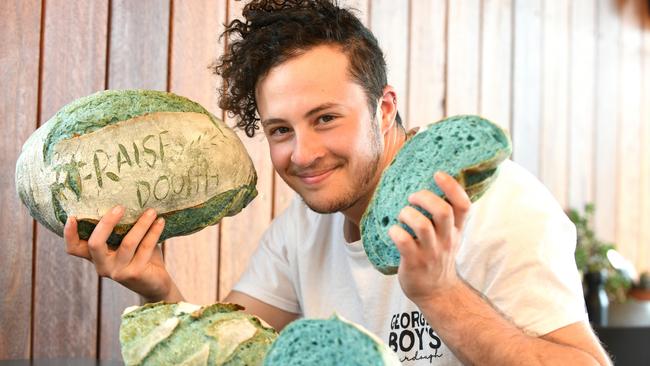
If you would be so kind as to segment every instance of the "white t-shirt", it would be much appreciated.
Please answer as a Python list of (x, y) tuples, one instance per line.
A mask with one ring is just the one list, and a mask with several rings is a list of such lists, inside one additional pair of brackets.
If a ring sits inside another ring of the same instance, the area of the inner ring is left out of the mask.
[[(297, 197), (287, 210), (275, 220), (265, 234), (247, 269), (235, 289), (281, 309), (310, 318), (328, 318), (335, 312), (369, 329), (393, 349), (404, 365), (455, 365), (460, 363), (424, 318), (417, 307), (403, 294), (396, 275), (386, 276), (374, 269), (365, 254), (361, 241), (347, 243), (343, 233), (344, 217), (341, 213), (319, 214), (311, 210)], [(586, 318), (581, 283), (574, 259), (576, 237), (575, 228), (551, 194), (535, 177), (510, 160), (503, 162), (497, 179), (483, 197), (472, 205), (457, 258), (458, 273), (473, 287), (482, 293), (515, 324), (529, 333), (541, 335)]]

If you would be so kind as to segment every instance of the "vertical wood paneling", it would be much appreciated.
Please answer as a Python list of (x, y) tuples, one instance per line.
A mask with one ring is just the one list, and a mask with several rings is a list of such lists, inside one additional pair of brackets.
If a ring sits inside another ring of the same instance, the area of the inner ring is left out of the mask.
[(540, 177), (542, 181), (549, 189), (562, 206), (566, 207), (567, 202), (568, 144), (568, 68), (569, 64), (568, 47), (569, 2), (561, 1), (545, 1), (543, 6), (542, 71), (542, 84), (541, 147)]
[(539, 176), (539, 151), (540, 145), (539, 138), (541, 122), (541, 39), (542, 33), (541, 22), (542, 0), (514, 0), (514, 13), (513, 88), (513, 120), (512, 124), (513, 156), (514, 160), (527, 169), (533, 174)]
[(618, 82), (620, 73), (619, 62), (619, 45), (620, 21), (615, 3), (608, 0), (598, 0), (597, 4), (598, 24), (597, 32), (596, 79), (596, 102), (595, 125), (596, 132), (595, 143), (595, 200), (596, 211), (594, 220), (595, 224), (596, 234), (603, 239), (609, 241), (615, 241), (617, 179), (616, 181), (617, 167), (616, 157), (617, 135), (619, 120), (619, 95), (620, 87)]
[(595, 95), (595, 60), (596, 50), (595, 46), (596, 16), (596, 3), (592, 0), (575, 0), (570, 3), (569, 58), (570, 62), (569, 69), (569, 112), (568, 125), (569, 131), (568, 206), (581, 210), (587, 202), (593, 202), (594, 188), (593, 144), (595, 133), (594, 129)]
[(482, 28), (481, 33), (481, 65), (480, 98), (479, 112), (482, 116), (493, 121), (506, 129), (510, 129), (511, 113), (511, 83), (512, 59), (511, 55), (512, 49), (512, 13), (513, 7), (512, 0), (483, 0)]
[(636, 266), (639, 271), (650, 271), (650, 6), (645, 8), (645, 15), (643, 30), (643, 38), (642, 53), (643, 57), (642, 72), (642, 91), (641, 114), (641, 142), (642, 156), (640, 169), (641, 173), (641, 194), (640, 198), (641, 205), (640, 238), (638, 248), (638, 254), (636, 260)]
[(0, 257), (0, 292), (2, 296), (0, 303), (0, 360), (7, 359), (28, 358), (30, 353), (32, 289), (32, 261), (33, 221), (20, 201), (16, 193), (14, 179), (15, 162), (21, 150), (22, 144), (36, 128), (37, 121), (39, 53), (41, 21), (41, 2), (37, 0), (30, 1), (5, 1), (0, 3), (0, 17), (3, 23), (3, 29), (0, 33), (0, 78), (4, 90), (0, 95), (0, 126), (3, 132), (0, 136), (0, 184), (0, 237), (3, 241), (3, 253)]
[[(273, 171), (267, 142), (261, 130), (252, 138), (247, 137), (243, 131), (236, 129), (252, 159), (258, 175), (257, 189), (259, 195), (243, 211), (233, 218), (225, 218), (221, 221), (219, 281), (219, 298), (223, 299), (230, 291), (245, 269), (251, 255), (257, 247), (258, 242), (271, 220), (273, 187), (272, 188)], [(229, 21), (241, 16), (242, 3), (229, 1)], [(227, 118), (228, 125), (235, 126), (235, 120)]]
[(448, 2), (447, 72), (447, 115), (468, 114), (474, 114), (478, 112), (480, 69), (480, 48), (481, 0), (453, 0)]
[[(98, 277), (91, 263), (66, 254), (63, 240), (39, 225), (36, 232), (37, 240), (35, 278), (35, 290), (33, 354), (35, 358), (96, 356), (98, 327)], [(46, 4), (43, 55), (40, 123), (44, 122), (63, 106), (75, 99), (103, 89), (105, 84), (106, 50), (108, 11), (108, 1), (74, 2), (59, 0), (49, 0)]]
[(409, 49), (410, 47), (408, 94), (408, 120), (404, 121), (407, 128), (423, 126), (441, 119), (445, 116), (446, 65), (446, 28), (447, 0), (434, 0), (432, 1), (415, 1), (411, 2)]
[(368, 26), (370, 17), (369, 10), (370, 2), (373, 0), (340, 0), (339, 3), (342, 7), (354, 10), (353, 11), (353, 14), (361, 20), (364, 25)]
[[(226, 19), (226, 4), (222, 2), (175, 1), (173, 8), (172, 43), (170, 72), (170, 91), (187, 97), (200, 103), (216, 116), (223, 119), (223, 114), (217, 105), (217, 90), (220, 84), (208, 68), (223, 53), (225, 45), (219, 37)], [(167, 267), (187, 301), (200, 304), (209, 304), (217, 301), (219, 240), (219, 226), (211, 226), (197, 233), (187, 236), (170, 239), (165, 243), (165, 259)]]
[(141, 0), (136, 2), (128, 0), (111, 0), (111, 11), (108, 89), (142, 89), (165, 90), (167, 86), (169, 26), (170, 0)]
[(407, 90), (409, 29), (408, 12), (411, 1), (377, 0), (372, 0), (370, 8), (370, 27), (372, 31), (377, 38), (384, 53), (387, 64), (388, 84), (395, 88), (397, 96), (398, 110), (403, 120), (408, 122), (409, 118), (406, 107), (408, 98)]
[[(111, 4), (110, 29), (109, 59), (107, 89), (144, 89), (165, 90), (167, 83), (167, 55), (169, 16), (169, 0), (148, 0), (144, 1), (112, 0)], [(119, 327), (123, 310), (127, 307), (141, 303), (140, 296), (111, 280), (102, 277), (101, 282), (100, 300), (99, 359), (121, 360), (119, 340)]]
[(641, 145), (641, 126), (640, 122), (641, 114), (641, 57), (641, 20), (637, 1), (628, 1), (622, 5), (620, 14), (622, 21), (620, 38), (621, 42), (620, 59), (621, 76), (619, 93), (621, 126), (618, 135), (618, 172), (616, 176), (618, 180), (616, 243), (620, 252), (628, 258), (637, 258), (637, 247), (639, 243), (639, 230), (641, 215), (639, 201), (641, 193), (640, 187)]
[(277, 173), (278, 172), (273, 171), (273, 205), (272, 216), (273, 218), (277, 216), (283, 212), (289, 205), (291, 201), (295, 196), (295, 193)]

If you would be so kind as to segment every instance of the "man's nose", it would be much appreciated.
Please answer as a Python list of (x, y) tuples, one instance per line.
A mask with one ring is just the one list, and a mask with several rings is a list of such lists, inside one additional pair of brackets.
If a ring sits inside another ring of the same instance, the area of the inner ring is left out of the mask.
[(307, 167), (313, 164), (313, 162), (325, 155), (325, 151), (324, 146), (318, 134), (312, 131), (301, 131), (296, 133), (294, 143), (294, 148), (291, 157), (291, 162), (298, 167)]

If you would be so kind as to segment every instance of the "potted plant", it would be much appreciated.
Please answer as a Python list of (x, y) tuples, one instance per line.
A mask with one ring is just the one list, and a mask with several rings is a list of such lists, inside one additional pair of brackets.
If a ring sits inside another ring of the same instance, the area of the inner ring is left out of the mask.
[(615, 245), (601, 240), (597, 238), (593, 226), (593, 219), (595, 208), (591, 202), (585, 205), (583, 213), (575, 209), (569, 210), (568, 215), (572, 222), (575, 224), (577, 232), (577, 244), (575, 254), (576, 263), (583, 276), (583, 285), (585, 285), (585, 279), (589, 277), (600, 276), (605, 280), (604, 286), (609, 300), (615, 302), (624, 302), (627, 296), (627, 292), (631, 285), (631, 280), (626, 277), (613, 267), (607, 258), (607, 252), (611, 249), (615, 249)]

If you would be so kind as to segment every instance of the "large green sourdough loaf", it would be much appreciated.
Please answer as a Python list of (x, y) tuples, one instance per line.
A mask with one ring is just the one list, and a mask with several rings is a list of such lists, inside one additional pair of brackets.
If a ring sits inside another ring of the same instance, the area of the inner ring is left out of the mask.
[(24, 145), (16, 167), (16, 185), (19, 196), (35, 219), (62, 237), (64, 223), (69, 215), (77, 216), (80, 238), (87, 239), (100, 218), (115, 204), (126, 206), (125, 215), (108, 240), (111, 246), (117, 246), (124, 235), (147, 208), (153, 208), (167, 221), (160, 240), (174, 236), (189, 234), (216, 223), (223, 217), (236, 214), (256, 196), (256, 174), (251, 160), (239, 138), (231, 129), (200, 105), (186, 98), (169, 93), (145, 90), (111, 90), (97, 93), (74, 101), (67, 105), (30, 136)]
[(240, 311), (244, 308), (234, 304), (215, 304), (203, 307), (182, 302), (173, 304), (160, 302), (126, 309), (122, 317), (119, 335), (123, 360), (127, 366), (137, 365), (148, 366), (180, 365), (191, 366), (207, 365), (248, 366), (261, 365), (277, 334), (270, 326), (264, 324), (257, 318)]
[[(442, 192), (433, 179), (434, 172), (443, 171), (452, 176), (463, 186), (472, 202), (476, 201), (489, 187), (498, 174), (498, 165), (511, 154), (511, 144), (509, 136), (497, 125), (481, 117), (469, 115), (451, 117), (428, 126), (405, 143), (384, 173), (369, 205), (361, 220), (362, 239), (364, 248), (370, 261), (376, 269), (385, 274), (395, 274), (399, 266), (400, 253), (388, 235), (388, 229), (393, 225), (399, 224), (413, 235), (413, 231), (397, 220), (400, 211), (409, 204), (408, 197), (413, 193), (426, 189), (444, 198)], [(429, 217), (428, 213), (416, 207)]]
[(361, 326), (335, 315), (328, 319), (301, 319), (293, 322), (287, 326), (273, 344), (265, 359), (264, 366), (296, 366), (309, 365), (332, 366), (394, 366), (401, 365), (397, 356), (385, 343)]

